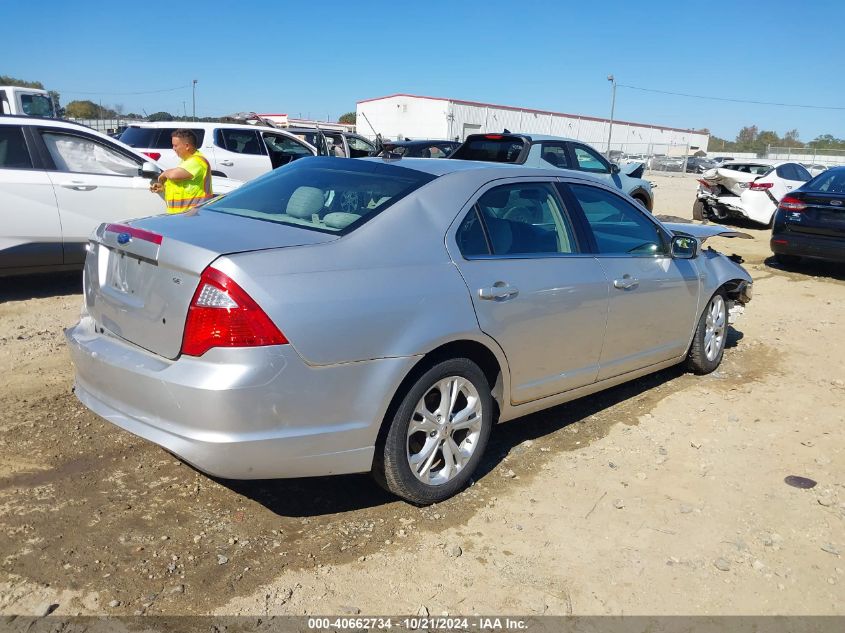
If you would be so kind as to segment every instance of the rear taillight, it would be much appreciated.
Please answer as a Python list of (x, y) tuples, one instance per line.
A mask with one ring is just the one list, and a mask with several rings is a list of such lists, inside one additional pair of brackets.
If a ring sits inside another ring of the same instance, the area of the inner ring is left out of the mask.
[(486, 139), (493, 140), (499, 140), (503, 138), (503, 134), (486, 134), (484, 138)]
[(149, 157), (154, 160), (159, 160), (161, 156), (161, 153), (155, 152), (141, 152), (145, 155)]
[(287, 344), (288, 340), (266, 314), (244, 290), (224, 273), (209, 267), (203, 273), (188, 310), (181, 352), (191, 356), (200, 356), (210, 349), (216, 347), (250, 347)]
[(747, 186), (752, 190), (767, 190), (773, 187), (774, 183), (768, 182), (752, 182)]
[(807, 206), (801, 199), (791, 196), (786, 196), (779, 202), (779, 209), (780, 209), (792, 212), (800, 212), (805, 210)]
[(711, 183), (703, 179), (698, 179), (698, 181), (702, 186), (710, 188), (711, 187)]

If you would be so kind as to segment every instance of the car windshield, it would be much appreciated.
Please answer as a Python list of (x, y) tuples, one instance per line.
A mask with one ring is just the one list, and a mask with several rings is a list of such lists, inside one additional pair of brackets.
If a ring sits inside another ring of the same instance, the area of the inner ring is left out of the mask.
[(451, 154), (450, 158), (466, 160), (472, 160), (489, 162), (512, 163), (517, 162), (526, 144), (524, 140), (516, 137), (494, 134), (480, 136), (471, 136), (457, 149)]
[(833, 171), (828, 171), (817, 176), (803, 186), (803, 190), (831, 193), (837, 193), (841, 194), (845, 193), (845, 170), (837, 170)]
[(313, 158), (304, 158), (269, 173), (203, 207), (206, 210), (296, 226), (317, 231), (344, 234), (352, 231), (403, 197), (435, 178), (429, 174), (392, 165), (355, 159)]

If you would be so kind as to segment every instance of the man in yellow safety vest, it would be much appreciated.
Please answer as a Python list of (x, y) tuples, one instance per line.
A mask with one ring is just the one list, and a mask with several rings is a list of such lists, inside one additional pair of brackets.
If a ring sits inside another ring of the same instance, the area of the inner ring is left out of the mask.
[(158, 193), (163, 191), (168, 213), (173, 214), (186, 212), (212, 197), (211, 170), (208, 161), (197, 149), (197, 141), (194, 133), (187, 129), (177, 129), (171, 135), (173, 149), (181, 160), (179, 166), (163, 171), (151, 186), (152, 191)]

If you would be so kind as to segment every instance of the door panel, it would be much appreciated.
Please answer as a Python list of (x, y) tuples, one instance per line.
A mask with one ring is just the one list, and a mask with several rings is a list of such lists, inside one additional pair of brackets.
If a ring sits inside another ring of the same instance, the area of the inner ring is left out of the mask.
[(271, 170), (271, 162), (263, 141), (254, 130), (246, 130), (222, 128), (215, 131), (215, 145), (213, 149), (213, 169), (225, 173), (227, 177), (244, 181), (249, 181)]
[(62, 229), (52, 184), (45, 171), (25, 169), (7, 169), (0, 167), (0, 249), (0, 269), (36, 266), (62, 264)]
[(677, 260), (670, 257), (625, 257), (599, 256), (598, 260), (611, 282), (608, 323), (600, 363), (599, 380), (612, 377), (683, 355), (687, 350), (695, 322), (700, 281), (693, 260)]
[(677, 260), (668, 255), (668, 238), (660, 227), (638, 208), (617, 194), (597, 186), (570, 183), (569, 188), (586, 220), (595, 240), (598, 260), (609, 281), (609, 305), (606, 334), (599, 364), (598, 381), (684, 355), (689, 343), (698, 307), (700, 282), (697, 266), (693, 260)]
[(511, 377), (511, 402), (522, 403), (592, 383), (596, 378), (608, 307), (608, 283), (601, 266), (593, 256), (580, 254), (576, 236), (559, 200), (547, 184), (521, 183), (496, 187), (487, 191), (461, 223), (456, 236), (459, 252), (454, 258), (469, 288), (480, 328), (498, 342), (508, 359)]
[(0, 269), (62, 264), (61, 227), (56, 200), (52, 184), (45, 171), (35, 168), (21, 127), (13, 125), (0, 125)]
[(40, 134), (56, 168), (47, 172), (53, 186), (61, 220), (65, 264), (83, 263), (84, 251), (81, 247), (100, 223), (113, 222), (163, 213), (165, 206), (162, 197), (149, 191), (149, 180), (138, 175), (141, 163), (136, 157), (125, 154), (119, 148), (99, 139), (42, 128)]

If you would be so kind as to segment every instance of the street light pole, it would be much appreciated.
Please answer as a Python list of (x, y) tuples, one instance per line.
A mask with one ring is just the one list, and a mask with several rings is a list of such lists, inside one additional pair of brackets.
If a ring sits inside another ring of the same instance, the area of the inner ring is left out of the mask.
[(192, 117), (195, 122), (196, 120), (196, 96), (195, 94), (197, 81), (195, 78), (192, 82)]
[(610, 148), (612, 131), (615, 105), (616, 83), (614, 75), (607, 75), (607, 80), (612, 83), (612, 98), (610, 116), (608, 137), (607, 148), (607, 153), (608, 161), (610, 158)]

